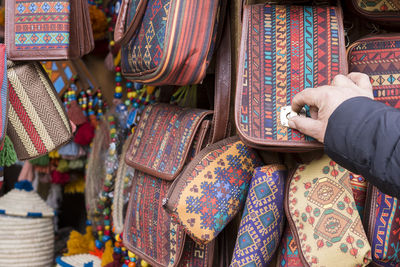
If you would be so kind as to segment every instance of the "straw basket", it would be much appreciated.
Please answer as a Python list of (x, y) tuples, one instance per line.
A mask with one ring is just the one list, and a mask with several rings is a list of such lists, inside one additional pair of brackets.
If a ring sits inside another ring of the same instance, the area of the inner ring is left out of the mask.
[(54, 247), (54, 231), (53, 220), (54, 212), (40, 197), (36, 192), (32, 191), (32, 186), (28, 181), (16, 183), (15, 189), (0, 198), (0, 267), (12, 266), (37, 267), (51, 266), (53, 261)]
[(101, 261), (98, 257), (88, 254), (77, 254), (79, 255), (67, 256), (59, 257), (56, 259), (57, 265), (56, 267), (69, 267), (71, 266), (76, 267), (100, 267), (101, 265)]

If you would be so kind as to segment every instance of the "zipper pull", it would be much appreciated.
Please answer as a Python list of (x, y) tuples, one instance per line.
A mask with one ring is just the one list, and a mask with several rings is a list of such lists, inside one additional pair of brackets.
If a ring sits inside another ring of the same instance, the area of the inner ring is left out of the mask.
[(162, 206), (166, 206), (167, 203), (169, 199), (167, 198), (163, 198), (162, 201)]

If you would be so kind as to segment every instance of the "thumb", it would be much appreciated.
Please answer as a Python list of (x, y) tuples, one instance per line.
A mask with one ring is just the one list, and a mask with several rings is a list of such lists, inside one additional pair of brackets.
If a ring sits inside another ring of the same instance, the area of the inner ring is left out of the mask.
[(291, 118), (288, 120), (289, 127), (292, 128), (296, 129), (304, 134), (314, 138), (321, 142), (323, 142), (323, 126), (321, 122), (317, 120), (311, 118), (300, 116), (296, 116)]

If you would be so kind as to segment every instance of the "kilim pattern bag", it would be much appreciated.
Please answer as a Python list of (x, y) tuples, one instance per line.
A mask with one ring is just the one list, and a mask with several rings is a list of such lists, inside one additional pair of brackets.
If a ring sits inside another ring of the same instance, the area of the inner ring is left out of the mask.
[(9, 103), (7, 133), (14, 145), (17, 156), (20, 160), (25, 160), (37, 157), (45, 154), (67, 143), (72, 137), (72, 131), (71, 126), (63, 106), (51, 82), (39, 62), (21, 63), (7, 61), (7, 71), (9, 83)]
[(56, 1), (48, 0), (8, 0), (6, 3), (6, 41), (9, 60), (56, 60), (81, 57), (94, 49), (94, 43), (93, 34), (90, 20), (88, 2), (84, 0), (60, 0)]
[(367, 266), (371, 260), (371, 248), (364, 230), (363, 225), (355, 204), (349, 178), (349, 172), (334, 162), (328, 156), (325, 156), (306, 165), (299, 165), (290, 177), (286, 187), (285, 210), (290, 227), (298, 246), (301, 260), (305, 266)]
[(293, 97), (299, 92), (305, 89), (329, 84), (334, 76), (340, 73), (346, 74), (347, 70), (341, 9), (336, 7), (286, 6), (265, 4), (267, 5), (252, 5), (244, 6), (244, 11), (235, 107), (235, 121), (238, 132), (244, 142), (249, 145), (261, 149), (279, 149), (289, 151), (295, 151), (322, 148), (322, 144), (301, 134), (297, 131), (286, 127), (281, 123), (281, 108), (290, 105)]
[(286, 225), (280, 245), (278, 250), (277, 261), (276, 267), (302, 267), (304, 266), (300, 257), (298, 247), (296, 242), (290, 229), (289, 225)]
[(197, 151), (199, 146), (201, 147), (209, 127), (209, 121), (212, 111), (196, 109), (190, 109), (164, 104), (149, 105), (144, 110), (125, 157), (126, 163), (135, 169), (134, 176), (132, 180), (132, 190), (124, 225), (123, 242), (128, 249), (155, 266), (177, 266), (181, 257), (185, 242), (185, 233), (182, 226), (175, 222), (163, 208), (163, 200), (166, 196), (172, 181), (179, 175), (190, 156), (192, 150)]
[(368, 207), (365, 213), (365, 223), (368, 237), (371, 243), (372, 249), (372, 256), (373, 262), (372, 266), (399, 266), (400, 262), (400, 240), (399, 236), (400, 222), (400, 204), (396, 198), (383, 193), (370, 183), (368, 190), (367, 202), (366, 207)]
[(255, 170), (247, 197), (245, 208), (243, 213), (235, 248), (231, 267), (237, 267), (249, 265), (254, 266), (268, 266), (276, 250), (280, 243), (285, 222), (285, 218), (283, 206), (284, 194), (284, 186), (287, 173), (285, 166), (281, 165), (268, 165)]
[(166, 208), (179, 223), (184, 227), (186, 232), (195, 240), (199, 243), (205, 244), (216, 238), (217, 236), (244, 205), (245, 199), (252, 175), (255, 168), (262, 165), (262, 162), (254, 150), (248, 147), (236, 136), (225, 139), (209, 146), (201, 151), (188, 165), (180, 176), (171, 187), (164, 203)]
[(214, 50), (217, 34), (224, 20), (220, 17), (220, 13), (225, 11), (225, 0), (199, 0), (195, 1), (181, 0), (123, 0), (117, 23), (114, 39), (122, 44), (121, 66), (123, 75), (131, 80), (154, 85), (179, 85), (198, 84), (203, 80)]
[(394, 22), (397, 26), (400, 22), (400, 2), (397, 0), (348, 0), (349, 3), (354, 11), (358, 14), (370, 20), (377, 22), (382, 22), (392, 26)]
[(350, 182), (353, 193), (353, 195), (356, 206), (361, 218), (363, 218), (364, 210), (365, 206), (367, 189), (368, 187), (368, 183), (365, 178), (360, 175), (358, 175), (353, 173), (349, 173)]

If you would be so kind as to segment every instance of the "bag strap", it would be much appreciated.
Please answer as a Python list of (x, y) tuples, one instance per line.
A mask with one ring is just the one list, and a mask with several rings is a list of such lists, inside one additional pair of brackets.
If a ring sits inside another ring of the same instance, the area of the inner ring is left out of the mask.
[(114, 31), (114, 41), (123, 45), (127, 44), (133, 37), (137, 29), (141, 23), (143, 17), (145, 13), (148, 1), (149, 0), (141, 0), (138, 5), (134, 16), (129, 26), (125, 29), (125, 25), (127, 20), (129, 3), (135, 0), (122, 0), (120, 10), (117, 19)]
[(214, 105), (214, 114), (212, 123), (213, 131), (211, 139), (211, 143), (214, 143), (227, 137), (230, 109), (231, 83), (231, 74), (232, 70), (231, 57), (231, 42), (230, 21), (229, 10), (227, 13), (225, 20), (225, 24), (219, 48), (217, 51), (217, 57), (215, 69), (215, 82)]

